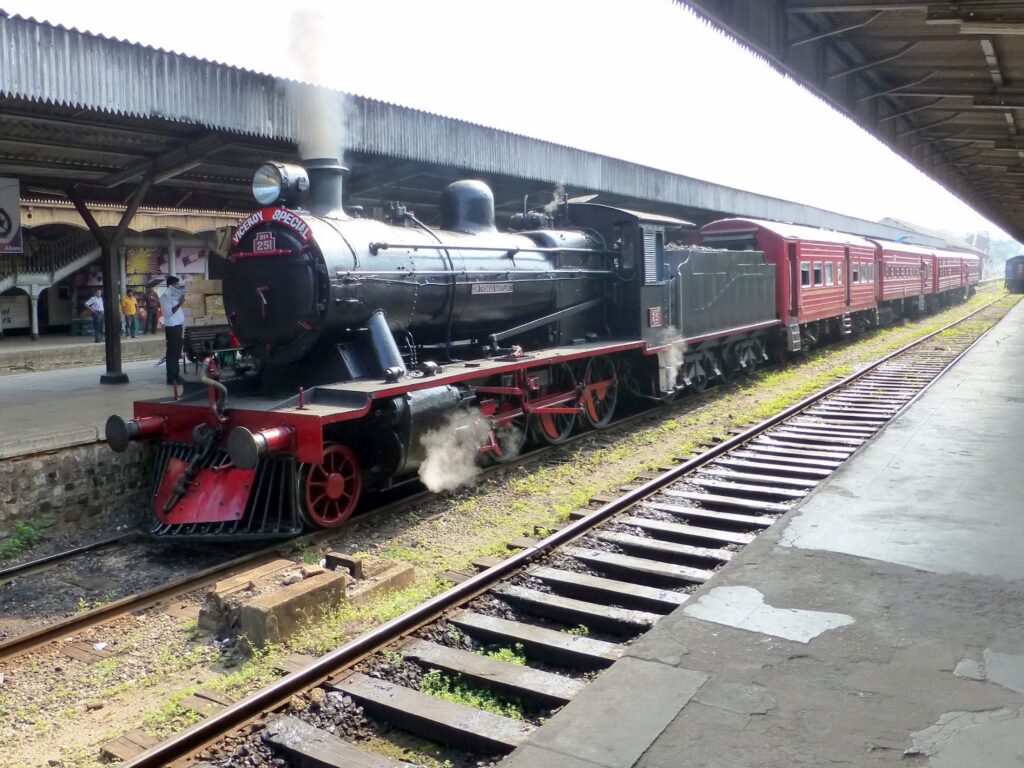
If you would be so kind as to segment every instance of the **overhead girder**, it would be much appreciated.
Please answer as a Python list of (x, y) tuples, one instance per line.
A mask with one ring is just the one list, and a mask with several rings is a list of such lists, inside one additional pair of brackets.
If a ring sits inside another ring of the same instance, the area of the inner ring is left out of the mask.
[[(988, 34), (977, 34), (977, 24), (966, 35), (965, 22), (1024, 24), (1024, 2), (861, 2), (781, 0), (679, 0), (765, 57), (771, 64), (799, 81), (1019, 239), (1024, 238), (1024, 221), (1012, 203), (1024, 190), (1016, 176), (1007, 185), (1005, 171), (1014, 160), (1007, 156), (1005, 166), (998, 155), (985, 155), (977, 174), (966, 172), (969, 166), (949, 155), (950, 150), (975, 141), (1014, 143), (1024, 129), (1016, 117), (1024, 107), (1024, 90), (1018, 87), (1024, 80), (1024, 36), (1001, 34), (1008, 30), (994, 27)], [(994, 174), (1001, 178), (993, 185), (978, 183)]]

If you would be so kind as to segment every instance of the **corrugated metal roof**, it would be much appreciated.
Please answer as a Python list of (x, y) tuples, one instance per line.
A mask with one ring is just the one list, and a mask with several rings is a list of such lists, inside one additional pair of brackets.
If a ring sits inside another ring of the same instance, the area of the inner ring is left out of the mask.
[[(295, 142), (298, 138), (295, 113), (289, 99), (287, 81), (264, 74), (19, 17), (0, 17), (0, 96), (120, 115), (128, 119), (159, 119), (236, 134)], [(354, 151), (565, 185), (575, 189), (760, 218), (774, 218), (892, 238), (905, 234), (902, 230), (805, 205), (779, 200), (561, 145), (360, 96), (337, 95), (339, 102), (348, 99), (349, 148)]]
[(810, 241), (860, 247), (875, 250), (875, 242), (855, 235), (837, 231), (820, 229), (794, 224), (765, 220), (732, 218), (718, 221), (705, 226), (701, 231), (712, 233), (737, 232), (752, 231), (758, 228), (764, 229), (788, 240)]

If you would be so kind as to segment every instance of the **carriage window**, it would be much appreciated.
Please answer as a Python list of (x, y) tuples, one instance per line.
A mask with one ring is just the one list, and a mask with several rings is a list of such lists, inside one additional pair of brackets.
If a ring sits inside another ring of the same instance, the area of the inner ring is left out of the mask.
[(822, 262), (813, 262), (814, 282), (814, 286), (819, 286), (823, 285)]
[(851, 262), (851, 277), (850, 279), (852, 284), (856, 284), (860, 282), (860, 262)]
[(870, 262), (867, 266), (868, 280), (869, 283), (875, 283), (875, 264)]
[(843, 263), (839, 262), (836, 267), (836, 272), (837, 284), (842, 285), (843, 281), (843, 274), (844, 268)]
[(832, 262), (828, 262), (824, 264), (825, 270), (825, 285), (830, 286), (834, 284), (834, 276), (833, 274), (834, 266)]
[(810, 262), (801, 262), (800, 266), (801, 278), (801, 286), (806, 287), (811, 286), (811, 281)]

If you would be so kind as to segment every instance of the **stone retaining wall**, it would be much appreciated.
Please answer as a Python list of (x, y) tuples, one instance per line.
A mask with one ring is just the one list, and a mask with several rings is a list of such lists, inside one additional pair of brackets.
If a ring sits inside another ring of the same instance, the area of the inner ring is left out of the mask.
[(110, 450), (103, 441), (43, 453), (0, 460), (0, 539), (8, 535), (18, 520), (49, 521), (50, 531), (63, 532), (100, 527), (112, 529), (122, 525), (136, 526), (143, 520), (147, 510), (151, 459), (151, 449), (133, 444), (126, 453), (118, 454)]

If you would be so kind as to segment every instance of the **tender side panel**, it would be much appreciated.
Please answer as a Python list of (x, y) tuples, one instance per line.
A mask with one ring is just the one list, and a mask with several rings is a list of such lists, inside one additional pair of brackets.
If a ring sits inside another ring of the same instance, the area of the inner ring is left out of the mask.
[(776, 266), (766, 262), (764, 255), (756, 251), (713, 251), (698, 249), (686, 249), (676, 253), (681, 260), (676, 266), (677, 286), (674, 297), (673, 320), (685, 338), (695, 338), (762, 325), (776, 320), (775, 295)]

